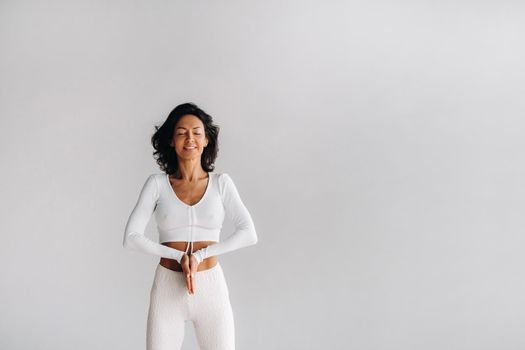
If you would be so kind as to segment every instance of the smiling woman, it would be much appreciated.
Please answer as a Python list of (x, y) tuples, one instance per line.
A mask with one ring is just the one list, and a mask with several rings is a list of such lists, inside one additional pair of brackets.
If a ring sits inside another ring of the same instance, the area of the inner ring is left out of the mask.
[[(217, 142), (219, 127), (213, 124), (212, 118), (194, 104), (186, 103), (176, 107), (152, 137), (157, 162), (165, 172), (150, 174), (146, 180), (126, 225), (123, 243), (125, 247), (162, 257), (156, 269), (154, 281), (151, 290), (147, 326), (147, 350), (180, 349), (183, 341), (185, 320), (191, 320), (194, 324), (199, 344), (202, 349), (235, 349), (234, 323), (227, 285), (222, 268), (217, 259), (218, 255), (256, 244), (258, 239), (250, 213), (245, 206), (233, 181), (229, 174), (213, 172), (218, 149)], [(153, 214), (156, 219), (160, 244), (145, 237), (144, 231)], [(230, 218), (235, 226), (234, 232), (223, 240), (219, 239), (225, 215)]]

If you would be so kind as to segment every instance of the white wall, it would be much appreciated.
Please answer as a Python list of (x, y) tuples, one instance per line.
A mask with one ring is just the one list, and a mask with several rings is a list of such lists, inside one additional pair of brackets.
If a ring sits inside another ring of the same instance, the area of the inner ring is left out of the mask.
[[(193, 101), (210, 113), (221, 127), (218, 171), (230, 172), (257, 226), (259, 244), (221, 257), (235, 310), (237, 349), (482, 350), (524, 349), (525, 296), (523, 238), (525, 200), (524, 127), (524, 5), (509, 1), (170, 1), (2, 1), (0, 7), (0, 104), (1, 194), (0, 295), (0, 349), (144, 349), (149, 290), (158, 258), (126, 251), (121, 246), (124, 225), (147, 175), (159, 170), (153, 159), (149, 138), (171, 109), (181, 102)], [(197, 349), (192, 329), (188, 326), (184, 349)], [(153, 219), (147, 235), (157, 237)]]

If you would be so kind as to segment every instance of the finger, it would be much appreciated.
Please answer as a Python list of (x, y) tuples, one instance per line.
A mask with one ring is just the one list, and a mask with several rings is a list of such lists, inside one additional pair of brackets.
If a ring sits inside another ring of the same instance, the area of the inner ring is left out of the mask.
[(189, 289), (191, 294), (193, 294), (193, 272), (194, 268), (193, 266), (191, 254), (188, 259), (188, 265), (189, 283)]
[(195, 282), (196, 278), (195, 277), (197, 273), (197, 265), (193, 265), (191, 273), (192, 273), (192, 289), (194, 293), (195, 291)]
[(186, 277), (186, 281), (187, 287), (189, 292), (191, 293), (191, 279), (189, 274), (187, 274)]
[(191, 290), (192, 294), (196, 293), (195, 292), (195, 273), (194, 275), (193, 271), (190, 271)]

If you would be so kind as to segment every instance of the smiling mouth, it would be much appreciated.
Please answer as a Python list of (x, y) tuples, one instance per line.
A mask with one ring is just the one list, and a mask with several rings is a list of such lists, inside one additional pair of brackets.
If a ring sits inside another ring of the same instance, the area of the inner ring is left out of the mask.
[(195, 146), (191, 147), (182, 147), (186, 150), (192, 150), (196, 148)]

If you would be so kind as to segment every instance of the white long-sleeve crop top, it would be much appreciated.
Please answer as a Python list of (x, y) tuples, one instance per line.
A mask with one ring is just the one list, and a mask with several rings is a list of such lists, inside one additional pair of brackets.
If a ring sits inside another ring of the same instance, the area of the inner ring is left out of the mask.
[[(192, 253), (200, 264), (206, 257), (215, 256), (255, 244), (258, 240), (253, 221), (249, 212), (243, 202), (231, 177), (226, 173), (215, 173), (209, 172), (208, 183), (204, 194), (196, 204), (190, 206), (179, 199), (173, 189), (166, 173), (156, 173), (149, 175), (142, 188), (135, 206), (132, 211), (126, 224), (123, 242), (124, 247), (150, 254), (173, 259), (180, 263), (182, 258), (194, 241), (212, 241), (216, 242)], [(147, 238), (144, 231), (154, 212), (159, 236), (159, 243)], [(235, 226), (234, 232), (224, 240), (218, 242), (225, 214), (232, 220)], [(188, 245), (185, 252), (160, 244), (168, 241), (187, 241)]]

